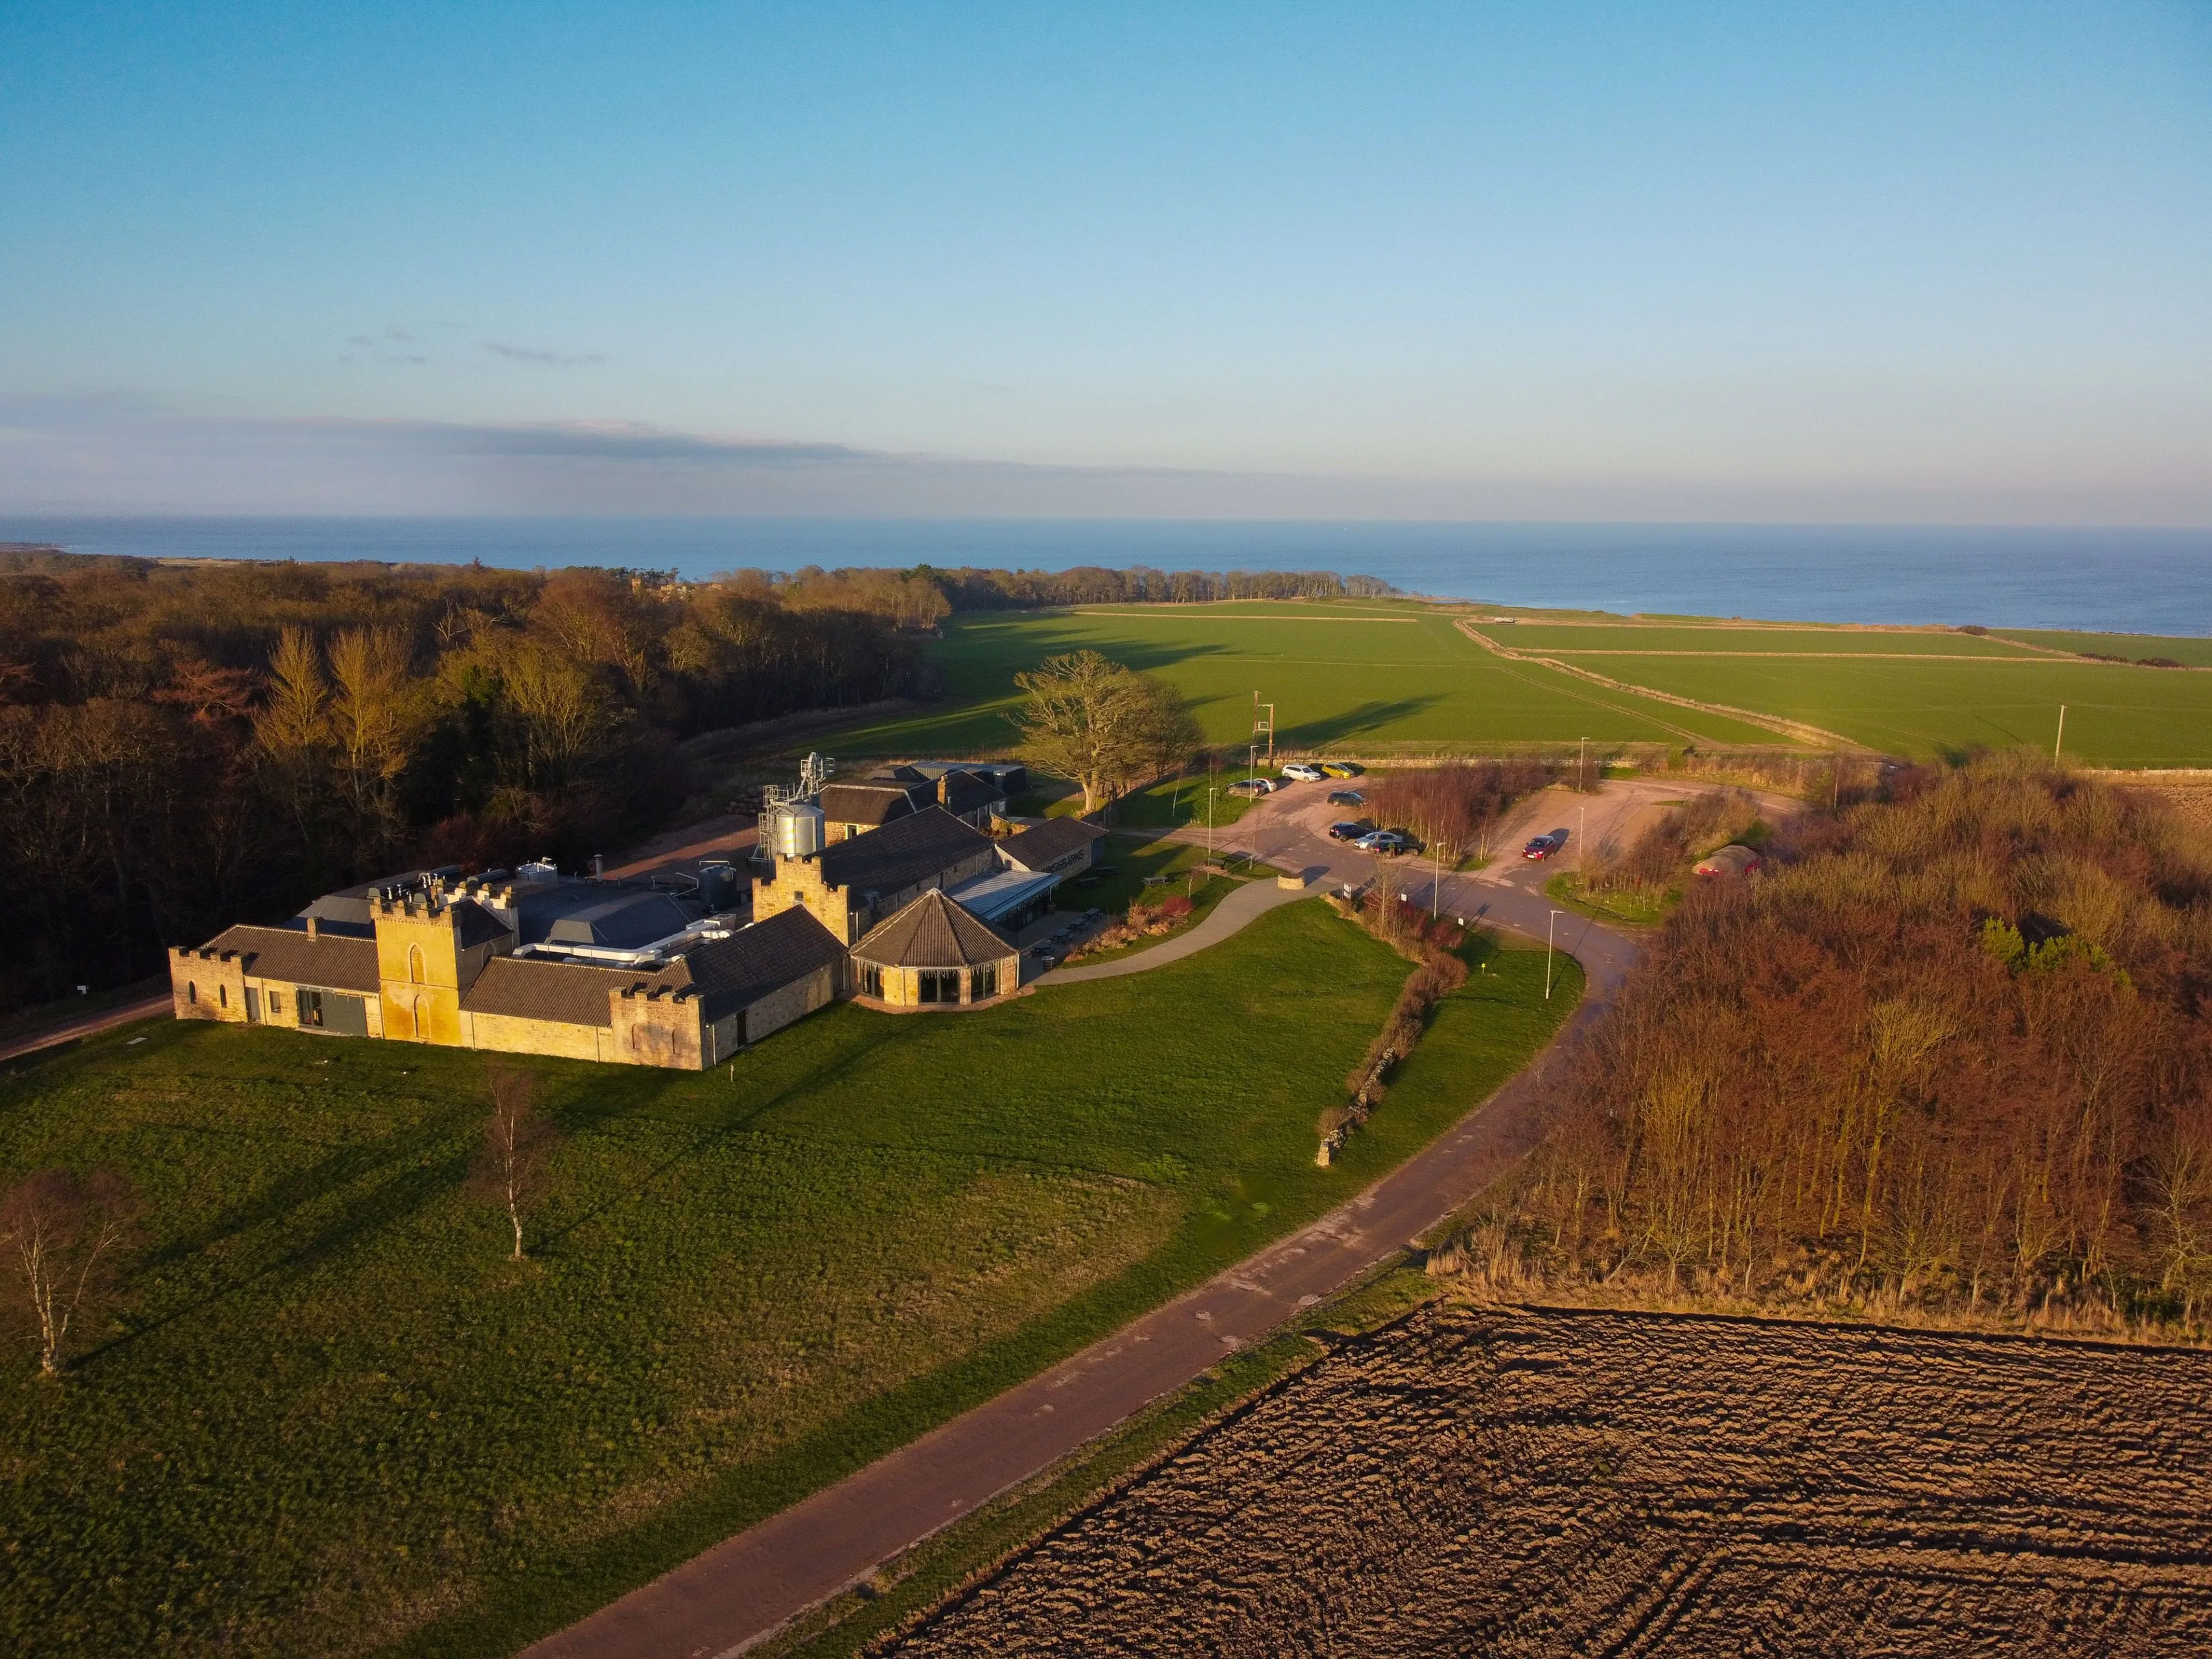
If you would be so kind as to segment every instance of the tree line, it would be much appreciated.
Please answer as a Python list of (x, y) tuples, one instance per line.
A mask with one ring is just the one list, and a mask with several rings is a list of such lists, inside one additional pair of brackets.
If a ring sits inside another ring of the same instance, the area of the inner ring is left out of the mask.
[(660, 826), (687, 793), (678, 740), (708, 729), (915, 692), (925, 685), (920, 641), (875, 607), (741, 581), (685, 585), (644, 573), (591, 568), (531, 573), (468, 567), (220, 562), (187, 564), (18, 551), (0, 559), (0, 909), (14, 924), (0, 966), (0, 1009), (158, 972), (165, 945), (198, 941), (233, 920), (280, 918), (317, 892), (416, 863), (507, 864), (544, 854), (572, 864)]
[(1515, 1231), (1514, 1270), (1739, 1301), (1962, 1310), (2007, 1317), (2198, 1321), (2212, 1292), (2212, 858), (2164, 809), (2022, 754), (1893, 774), (1881, 799), (1804, 817), (1784, 830), (1771, 874), (1693, 886), (1603, 1021), (1553, 1074), (1553, 1126), (1491, 1226)]
[(1399, 591), (1382, 579), (1326, 572), (1163, 570), (1147, 567), (1081, 567), (1054, 572), (964, 567), (941, 568), (924, 564), (908, 569), (805, 568), (789, 574), (744, 568), (717, 580), (724, 585), (778, 597), (797, 609), (827, 607), (867, 611), (908, 628), (932, 627), (953, 612), (1010, 611), (1097, 604), (1198, 604), (1243, 599), (1292, 600), (1388, 597)]

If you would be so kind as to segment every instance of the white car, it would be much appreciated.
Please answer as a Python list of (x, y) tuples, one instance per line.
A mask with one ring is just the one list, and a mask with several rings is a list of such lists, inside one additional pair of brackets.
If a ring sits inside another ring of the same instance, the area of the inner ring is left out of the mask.
[(1285, 777), (1300, 781), (1321, 781), (1328, 775), (1317, 766), (1302, 763), (1291, 763), (1283, 765), (1282, 771)]

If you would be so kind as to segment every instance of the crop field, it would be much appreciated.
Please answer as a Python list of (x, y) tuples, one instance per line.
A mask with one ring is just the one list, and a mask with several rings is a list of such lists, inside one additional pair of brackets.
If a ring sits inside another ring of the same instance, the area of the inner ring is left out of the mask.
[(1279, 744), (1297, 749), (1353, 752), (1509, 744), (1638, 743), (1771, 744), (1778, 738), (1764, 728), (1600, 688), (1535, 665), (1505, 662), (1456, 632), (1445, 614), (1408, 608), (1277, 604), (1089, 610), (954, 617), (933, 649), (950, 705), (922, 714), (853, 726), (818, 740), (829, 752), (854, 755), (976, 755), (1007, 748), (1013, 735), (1006, 718), (1020, 703), (1013, 677), (1053, 654), (1087, 648), (1173, 682), (1194, 706), (1210, 744), (1240, 748), (1253, 730), (1253, 692), (1275, 703)]
[[(1997, 638), (1935, 631), (1492, 623), (1481, 631), (1512, 649), (1540, 652), (1635, 686), (1808, 722), (1872, 748), (1916, 756), (2021, 744), (2048, 747), (2056, 737), (2059, 705), (2066, 704), (2065, 754), (2075, 762), (2120, 767), (2191, 766), (2212, 762), (2212, 674), (2067, 659)], [(2133, 650), (2120, 635), (2102, 637), (2106, 651)], [(2168, 641), (2143, 641), (2142, 655)]]
[(52, 1163), (121, 1166), (146, 1200), (146, 1237), (118, 1316), (87, 1334), (82, 1361), (59, 1385), (39, 1383), (20, 1341), (0, 1356), (0, 1646), (39, 1654), (505, 1654), (975, 1403), (1342, 1200), (1517, 1068), (1572, 1004), (1540, 1002), (1541, 953), (1504, 952), (1475, 981), (1485, 1000), (1455, 1011), (1449, 1077), (1393, 1102), (1333, 1170), (1312, 1167), (1313, 1123), (1397, 994), (1405, 963), (1316, 903), (1277, 909), (1223, 945), (1152, 974), (1042, 991), (975, 1016), (888, 1018), (840, 1005), (705, 1075), (525, 1060), (564, 1134), (528, 1263), (507, 1263), (501, 1218), (463, 1189), (485, 1110), (482, 1054), (169, 1022), (129, 1028), (0, 1078), (0, 1181)]
[(2212, 1644), (2212, 1354), (1870, 1328), (1573, 1310), (1479, 1310), (1433, 1303), (1275, 1385), (939, 1609), (893, 1651), (915, 1656), (1207, 1652), (1231, 1655), (2200, 1655)]

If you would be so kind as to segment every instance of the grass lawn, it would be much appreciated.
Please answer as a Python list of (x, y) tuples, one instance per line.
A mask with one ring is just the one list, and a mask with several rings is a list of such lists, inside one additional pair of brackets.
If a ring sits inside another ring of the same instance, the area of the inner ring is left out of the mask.
[(1633, 927), (1653, 926), (1663, 919), (1680, 900), (1679, 886), (1656, 890), (1632, 888), (1595, 893), (1584, 892), (1580, 873), (1565, 871), (1547, 879), (1543, 889), (1547, 896), (1584, 915), (1609, 923)]
[(846, 755), (978, 755), (1006, 750), (1013, 735), (1006, 718), (1019, 703), (1012, 677), (1050, 655), (1088, 647), (1175, 683), (1193, 704), (1210, 744), (1240, 750), (1252, 732), (1254, 691), (1275, 703), (1279, 748), (1352, 754), (1521, 744), (1572, 744), (1584, 736), (1598, 742), (1773, 744), (1774, 734), (1762, 728), (1597, 687), (1550, 669), (1503, 660), (1456, 632), (1444, 612), (1358, 602), (1346, 604), (1194, 605), (963, 615), (951, 618), (933, 651), (950, 704), (918, 715), (858, 724), (818, 739), (826, 752)]
[(1479, 979), (1469, 1034), (1428, 1097), (1403, 1084), (1333, 1170), (1312, 1167), (1313, 1123), (1394, 1000), (1407, 964), (1317, 904), (1294, 904), (1192, 959), (1129, 978), (1045, 990), (975, 1016), (890, 1018), (840, 1005), (703, 1076), (526, 1060), (566, 1133), (531, 1263), (507, 1263), (500, 1219), (461, 1189), (483, 1118), (484, 1055), (273, 1031), (161, 1023), (110, 1035), (0, 1079), (0, 1178), (52, 1163), (122, 1166), (149, 1200), (148, 1235), (122, 1317), (88, 1334), (85, 1362), (59, 1387), (38, 1383), (21, 1344), (0, 1357), (0, 1634), (38, 1653), (505, 1654), (1005, 1387), (1349, 1196), (1519, 1066), (1574, 1004), (1540, 1002), (1541, 952), (1508, 952)]

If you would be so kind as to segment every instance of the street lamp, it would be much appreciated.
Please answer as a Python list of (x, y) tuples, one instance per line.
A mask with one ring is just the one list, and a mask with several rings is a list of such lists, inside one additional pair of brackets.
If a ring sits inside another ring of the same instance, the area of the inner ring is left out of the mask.
[(1564, 912), (1555, 908), (1549, 912), (1550, 920), (1547, 925), (1547, 971), (1545, 997), (1547, 1000), (1551, 999), (1553, 991), (1553, 940), (1557, 917)]

